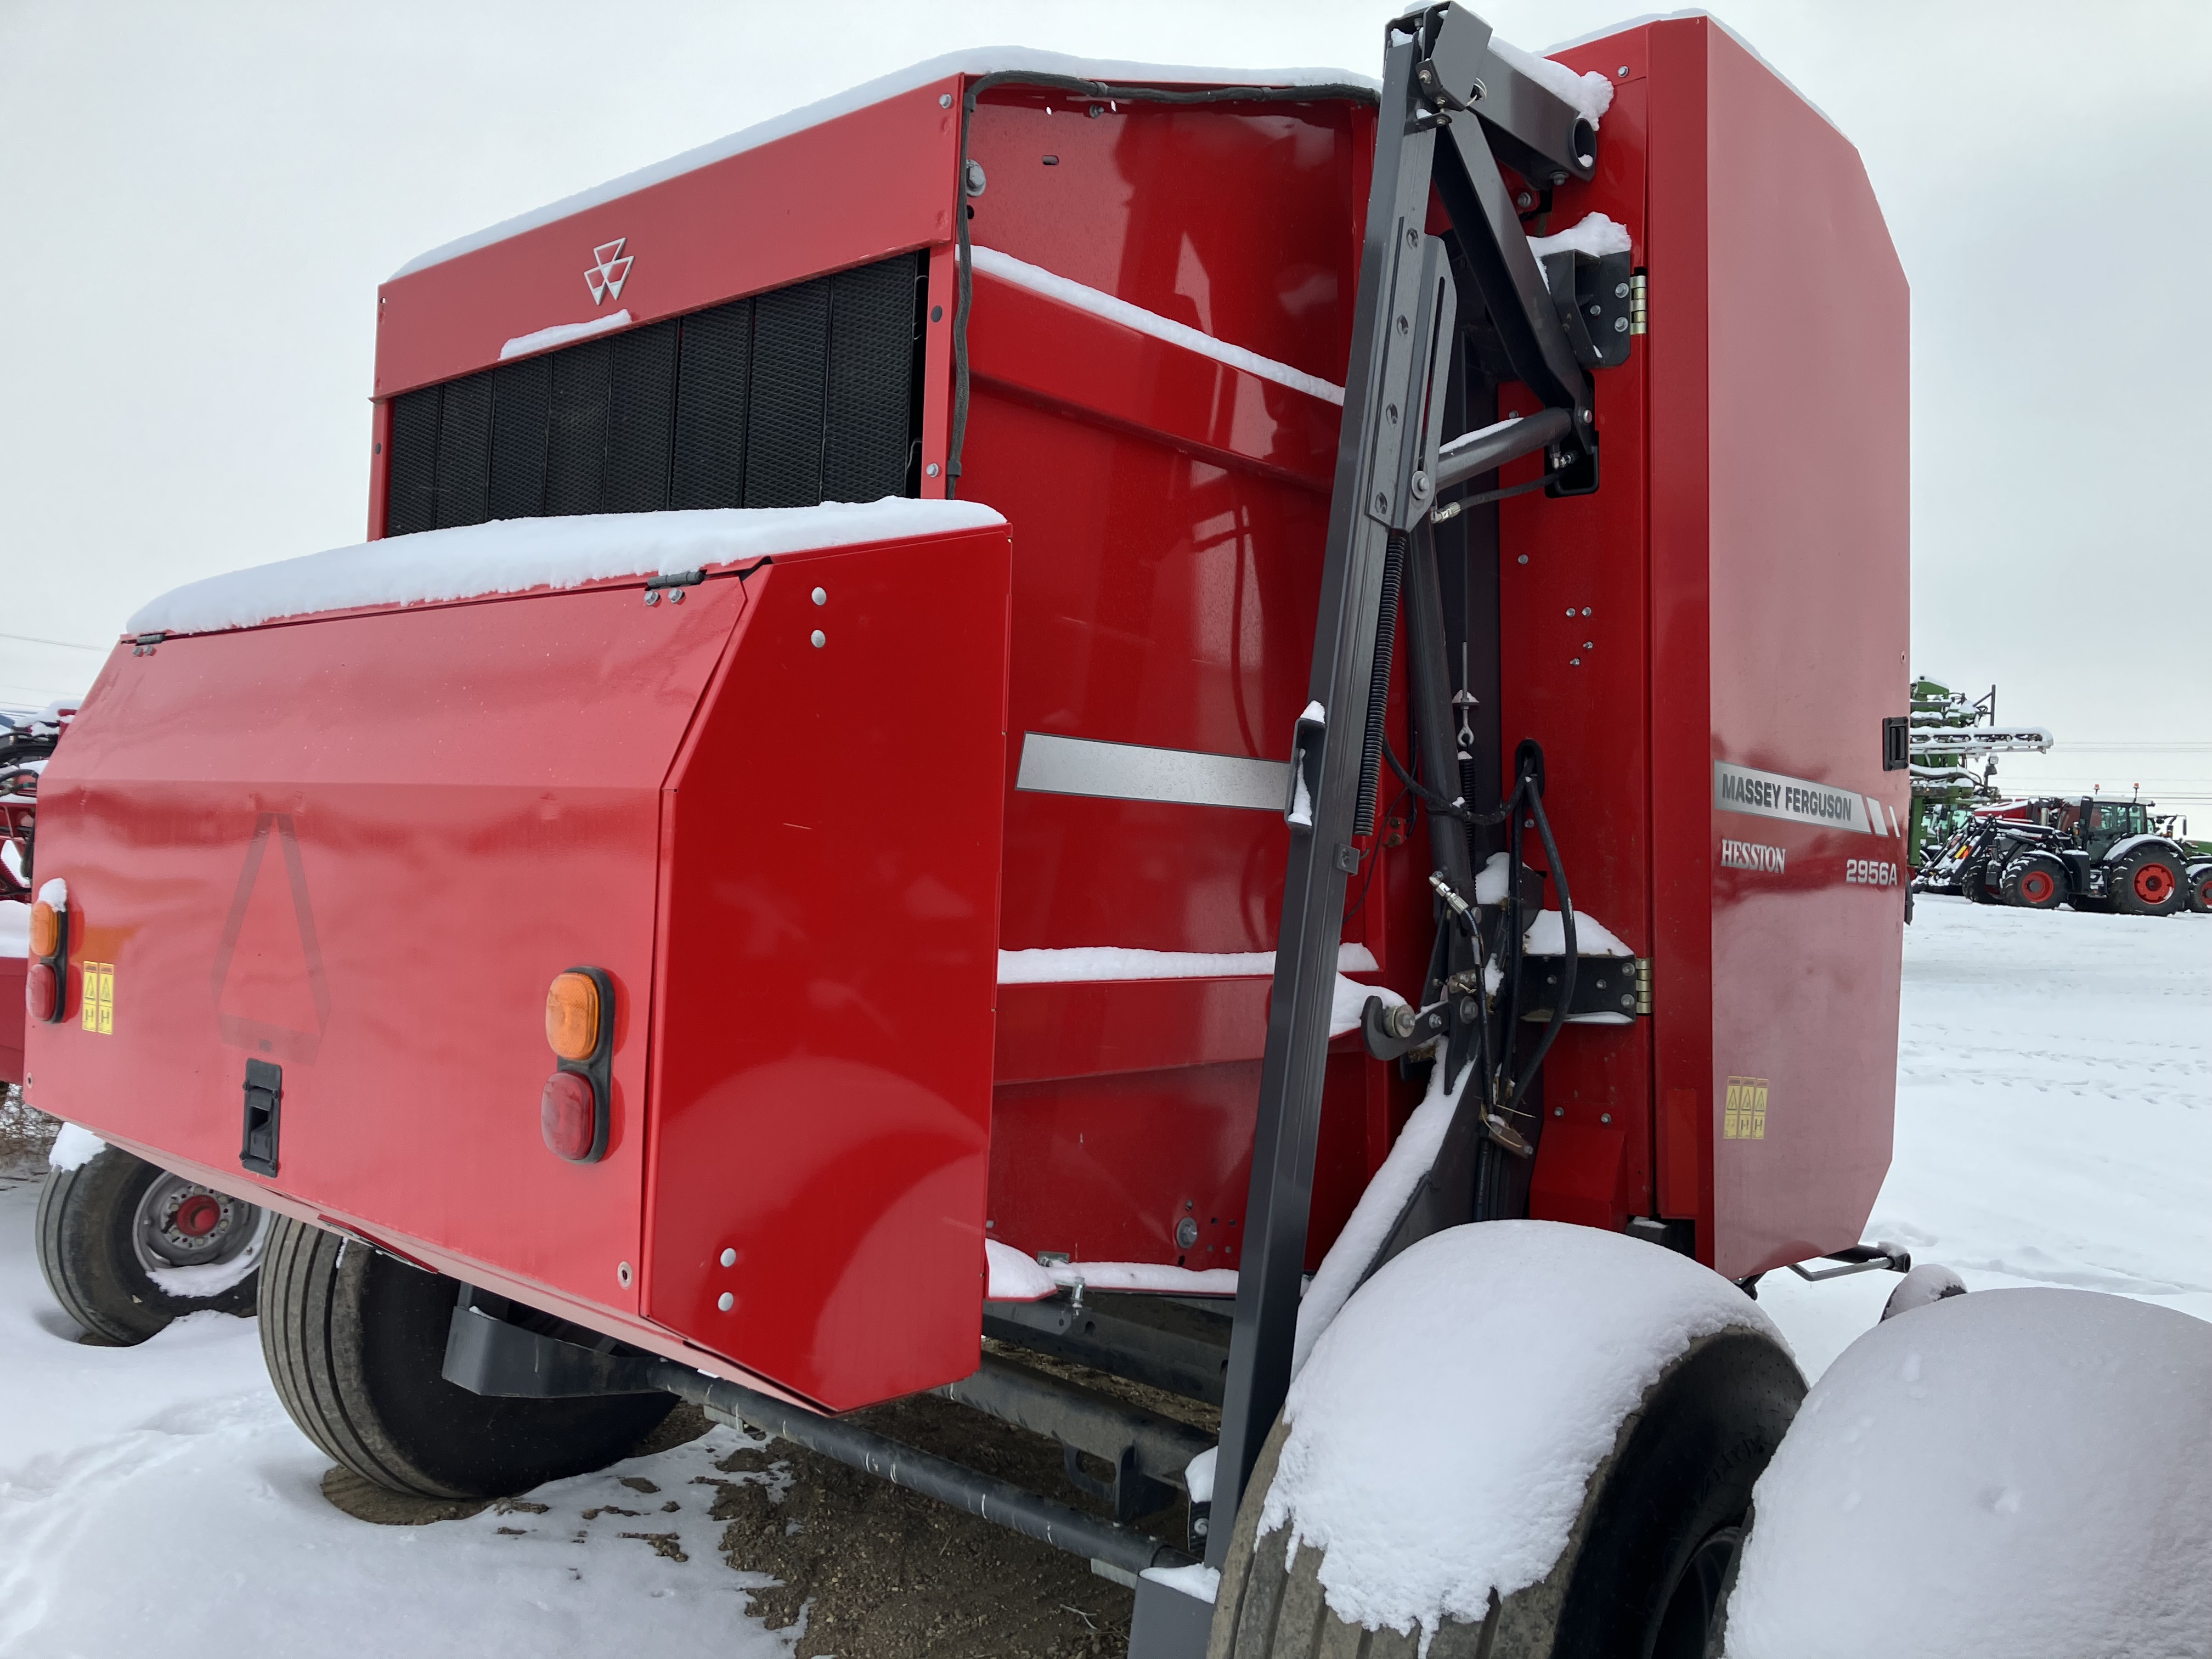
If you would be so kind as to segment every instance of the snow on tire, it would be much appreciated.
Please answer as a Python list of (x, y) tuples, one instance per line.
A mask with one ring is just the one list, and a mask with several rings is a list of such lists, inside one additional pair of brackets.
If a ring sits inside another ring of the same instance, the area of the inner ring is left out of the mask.
[(1218, 1597), (1210, 1659), (1285, 1659), (1356, 1651), (1366, 1659), (1526, 1659), (1582, 1652), (1644, 1659), (1702, 1659), (1708, 1626), (1756, 1482), (1804, 1395), (1803, 1379), (1766, 1315), (1731, 1284), (1686, 1258), (1629, 1237), (1556, 1223), (1503, 1221), (1455, 1228), (1421, 1241), (1376, 1273), (1325, 1332), (1297, 1379), (1241, 1507)]
[(1757, 1489), (1754, 1514), (1726, 1607), (1726, 1659), (1949, 1659), (1968, 1654), (2060, 1659), (2091, 1655), (2196, 1659), (2212, 1645), (2212, 1323), (2118, 1295), (2066, 1289), (2021, 1287), (1942, 1297), (1886, 1319), (1849, 1347), (1814, 1388)]

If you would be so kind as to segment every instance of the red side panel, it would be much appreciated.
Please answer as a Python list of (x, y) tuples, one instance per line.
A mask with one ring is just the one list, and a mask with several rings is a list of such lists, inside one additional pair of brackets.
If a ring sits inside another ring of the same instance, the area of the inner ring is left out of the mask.
[(28, 964), (27, 957), (0, 957), (0, 1082), (21, 1082), (24, 1075), (24, 1029), (27, 1020), (24, 1000), (24, 985)]
[(672, 775), (668, 805), (647, 1310), (655, 1322), (832, 1408), (846, 1409), (972, 1373), (981, 1314), (1004, 772), (1009, 538), (998, 528), (929, 542), (785, 558), (747, 579), (750, 605), (728, 662)]
[[(1881, 771), (1881, 720), (1907, 708), (1908, 291), (1857, 153), (1824, 118), (1716, 26), (1692, 18), (1651, 27), (1651, 362), (1654, 812), (1657, 883), (1655, 986), (1666, 1212), (1699, 1215), (1700, 1250), (1733, 1278), (1857, 1241), (1889, 1160), (1893, 1102), (1905, 846), (1888, 822), (1908, 805), (1905, 775)], [(1799, 785), (1870, 804), (1856, 830), (1723, 805), (1717, 781), (1724, 766), (1777, 778), (1785, 813)], [(1691, 1167), (1711, 1172), (1705, 1190), (1688, 1192)]]
[[(110, 1035), (43, 1026), (29, 1044), (39, 1102), (241, 1194), (268, 1185), (301, 1206), (525, 1279), (616, 1312), (635, 1311), (646, 1148), (642, 1121), (662, 778), (746, 599), (737, 577), (705, 581), (679, 606), (643, 607), (638, 585), (353, 617), (168, 641), (149, 655), (114, 654), (43, 781), (40, 873), (66, 878), (78, 921), (72, 958), (113, 964), (115, 1015)], [(551, 1064), (542, 1024), (547, 983), (579, 963), (605, 967), (617, 984), (612, 1140), (604, 1163), (569, 1164), (541, 1139), (538, 1099)], [(245, 1061), (252, 1056), (283, 1068), (279, 1170), (273, 1182), (240, 1169)]]

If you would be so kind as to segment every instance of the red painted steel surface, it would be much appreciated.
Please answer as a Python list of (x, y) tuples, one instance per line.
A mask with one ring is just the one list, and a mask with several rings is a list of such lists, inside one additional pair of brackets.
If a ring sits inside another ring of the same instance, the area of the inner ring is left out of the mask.
[[(958, 106), (939, 107), (958, 82), (949, 80), (901, 94), (823, 125), (764, 144), (386, 283), (380, 288), (374, 396), (379, 398), (490, 366), (507, 341), (555, 326), (594, 323), (627, 310), (635, 326), (793, 281), (945, 241), (951, 236)], [(621, 240), (628, 265), (620, 293), (595, 299), (585, 276), (599, 247)]]
[(653, 1320), (836, 1409), (957, 1379), (973, 1371), (983, 1287), (981, 1242), (990, 1118), (1005, 732), (1009, 539), (1001, 527), (929, 542), (785, 559), (748, 579), (750, 606), (727, 663), (671, 774), (665, 802), (646, 1309)]
[[(707, 581), (682, 608), (641, 606), (638, 583), (493, 602), (433, 606), (168, 641), (150, 655), (113, 654), (49, 770), (42, 803), (41, 871), (67, 878), (77, 920), (72, 959), (113, 963), (117, 1014), (112, 1036), (64, 1023), (33, 1037), (35, 1097), (100, 1131), (224, 1171), (218, 1184), (251, 1197), (262, 1181), (239, 1170), (244, 1059), (258, 1054), (284, 1069), (279, 1188), (302, 1203), (482, 1262), (617, 1313), (636, 1310), (618, 1264), (637, 1261), (643, 1189), (644, 1002), (651, 985), (660, 788), (669, 763), (744, 601), (732, 575)], [(538, 1103), (550, 1063), (542, 1018), (552, 976), (580, 963), (605, 968), (617, 987), (612, 1139), (605, 1163), (578, 1167), (551, 1156), (540, 1140)]]
[(0, 1082), (21, 1083), (24, 1074), (24, 1031), (27, 1022), (24, 999), (24, 983), (29, 963), (26, 957), (0, 957)]
[[(1005, 513), (1007, 534), (789, 560), (649, 611), (630, 586), (182, 641), (112, 662), (49, 781), (48, 844), (118, 968), (118, 1036), (52, 1036), (53, 1085), (96, 1127), (236, 1191), (240, 1041), (314, 1030), (315, 1057), (288, 1061), (283, 1209), (365, 1231), (414, 1258), (640, 1342), (843, 1408), (972, 1370), (984, 1231), (1025, 1249), (1211, 1267), (1237, 1262), (1267, 988), (1263, 976), (995, 986), (994, 948), (1271, 949), (1286, 848), (1274, 811), (1028, 792), (1016, 787), (1029, 733), (1279, 761), (1307, 689), (1336, 406), (978, 271), (961, 495)], [(1504, 737), (1545, 743), (1553, 815), (1578, 905), (1655, 962), (1655, 1018), (1565, 1033), (1549, 1063), (1534, 1212), (1604, 1227), (1650, 1212), (1696, 1218), (1701, 1254), (1735, 1274), (1856, 1240), (1887, 1154), (1896, 997), (1896, 892), (1844, 883), (1834, 832), (1778, 825), (1787, 880), (1719, 866), (1718, 842), (1763, 823), (1712, 810), (1716, 757), (1905, 801), (1879, 771), (1879, 715), (1903, 709), (1904, 584), (1903, 286), (1850, 148), (1716, 29), (1698, 19), (1640, 27), (1568, 54), (1616, 78), (1595, 179), (1560, 188), (1542, 234), (1599, 210), (1627, 225), (1652, 278), (1653, 332), (1596, 382), (1605, 487), (1589, 500), (1510, 501), (1503, 512)], [(985, 93), (969, 136), (989, 185), (963, 205), (954, 181), (959, 82), (949, 80), (386, 285), (378, 396), (488, 365), (508, 337), (597, 314), (581, 276), (594, 244), (627, 237), (624, 306), (641, 323), (916, 246), (929, 253), (921, 493), (949, 489), (956, 210), (976, 241), (1333, 382), (1343, 380), (1373, 113), (1347, 104), (1076, 110), (1011, 86)], [(538, 1144), (538, 1004), (552, 972), (591, 960), (625, 987), (614, 1154), (580, 1170)], [(1413, 1101), (1413, 1087), (1344, 1042), (1329, 1060), (1309, 1260), (1318, 1261)], [(1345, 929), (1401, 992), (1419, 988), (1430, 931), (1425, 834), (1371, 856)], [(250, 884), (240, 928), (271, 967), (209, 989), (239, 872), (264, 817), (268, 894)], [(323, 982), (283, 964), (292, 848), (315, 903)], [(1765, 1080), (1765, 1139), (1719, 1139), (1728, 1079)], [(1402, 673), (1389, 720), (1403, 753)]]

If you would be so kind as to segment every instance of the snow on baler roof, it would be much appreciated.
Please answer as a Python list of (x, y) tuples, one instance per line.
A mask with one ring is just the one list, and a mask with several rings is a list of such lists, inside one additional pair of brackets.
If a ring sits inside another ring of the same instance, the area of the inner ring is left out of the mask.
[(245, 568), (180, 586), (141, 607), (125, 626), (130, 635), (206, 633), (338, 611), (463, 600), (630, 577), (675, 574), (785, 555), (1004, 525), (1002, 514), (976, 501), (888, 497), (876, 501), (785, 508), (725, 508), (516, 519), (385, 538)]
[[(931, 58), (755, 124), (734, 133), (439, 246), (410, 261), (393, 274), (393, 281), (837, 118), (843, 115), (948, 77), (1029, 74), (1065, 79), (1160, 88), (1238, 87), (1279, 88), (1312, 88), (1317, 96), (1375, 98), (1381, 85), (1373, 76), (1346, 70), (1322, 68), (1239, 69), (1089, 59), (1019, 46), (968, 49)], [(1609, 106), (1613, 88), (1601, 74), (1582, 75), (1492, 37), (1492, 50), (1577, 108), (1595, 127)]]

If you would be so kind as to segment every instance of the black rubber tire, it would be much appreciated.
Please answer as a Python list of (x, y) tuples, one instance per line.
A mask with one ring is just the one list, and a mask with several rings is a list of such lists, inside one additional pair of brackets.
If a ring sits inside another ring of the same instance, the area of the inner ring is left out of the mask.
[[(1620, 1431), (1613, 1455), (1594, 1474), (1567, 1551), (1546, 1580), (1494, 1603), (1489, 1619), (1478, 1623), (1447, 1622), (1424, 1650), (1421, 1632), (1359, 1631), (1328, 1607), (1319, 1579), (1325, 1553), (1307, 1548), (1286, 1565), (1287, 1528), (1256, 1539), (1257, 1498), (1241, 1506), (1207, 1649), (1209, 1659), (1317, 1659), (1339, 1654), (1371, 1659), (1703, 1659), (1748, 1512), (1752, 1492), (1803, 1400), (1806, 1385), (1793, 1360), (1771, 1337), (1738, 1329), (1693, 1344), (1655, 1386)], [(1255, 1496), (1272, 1480), (1287, 1430), (1279, 1421), (1254, 1473)]]
[[(2123, 914), (2142, 915), (2170, 915), (2181, 910), (2190, 902), (2182, 868), (2172, 854), (2155, 846), (2142, 847), (2113, 863), (2106, 888), (2114, 907)], [(2161, 896), (2149, 897), (2137, 890), (2137, 880), (2150, 866), (2162, 866), (2164, 891)]]
[(2185, 883), (2189, 896), (2189, 908), (2193, 913), (2201, 914), (2212, 913), (2212, 861), (2191, 865), (2185, 873)]
[(339, 1466), (388, 1491), (430, 1498), (472, 1498), (512, 1495), (550, 1480), (603, 1468), (627, 1455), (674, 1407), (674, 1396), (660, 1394), (553, 1400), (489, 1398), (447, 1382), (441, 1369), (459, 1285), (335, 1234), (280, 1216), (264, 1258), (261, 1330), (264, 1358), (280, 1399), (300, 1429)]
[(1961, 893), (1975, 902), (1987, 904), (1997, 904), (2002, 902), (2001, 896), (1989, 889), (1986, 878), (1986, 860), (1976, 859), (1961, 866), (1959, 875)]
[[(159, 1287), (140, 1258), (132, 1239), (141, 1201), (165, 1171), (120, 1148), (109, 1146), (75, 1169), (52, 1170), (42, 1187), (36, 1214), (36, 1247), (40, 1265), (51, 1291), (69, 1316), (88, 1334), (117, 1344), (143, 1343), (185, 1314), (210, 1310), (250, 1317), (256, 1310), (258, 1269), (229, 1289), (200, 1299), (173, 1296)], [(257, 1224), (261, 1213), (255, 1206), (240, 1205), (240, 1224)]]
[(2005, 871), (2002, 885), (2003, 896), (2008, 905), (2040, 910), (2056, 909), (2064, 902), (2070, 884), (2065, 866), (2057, 858), (2044, 854), (2030, 854), (2014, 861)]

